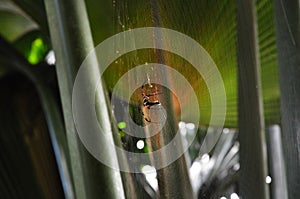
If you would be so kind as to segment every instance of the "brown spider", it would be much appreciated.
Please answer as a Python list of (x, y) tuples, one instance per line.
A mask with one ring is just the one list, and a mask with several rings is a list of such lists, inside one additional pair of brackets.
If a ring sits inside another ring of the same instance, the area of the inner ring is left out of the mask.
[(147, 94), (145, 90), (145, 84), (143, 84), (142, 87), (143, 106), (142, 113), (144, 117), (145, 121), (150, 122), (151, 122), (151, 120), (149, 114), (149, 110), (152, 106), (159, 105), (160, 105), (160, 104), (159, 100), (151, 100), (150, 97), (156, 96), (161, 93), (156, 92), (154, 93)]

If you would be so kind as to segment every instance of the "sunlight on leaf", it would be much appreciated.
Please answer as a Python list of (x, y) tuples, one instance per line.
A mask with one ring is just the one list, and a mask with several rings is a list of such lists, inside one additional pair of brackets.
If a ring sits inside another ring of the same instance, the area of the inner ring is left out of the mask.
[(32, 42), (31, 49), (28, 56), (28, 61), (32, 64), (36, 64), (42, 60), (46, 52), (46, 49), (45, 44), (44, 44), (42, 39), (41, 38), (37, 38)]
[(119, 122), (118, 124), (118, 128), (121, 129), (127, 128), (126, 127), (126, 123), (124, 122)]

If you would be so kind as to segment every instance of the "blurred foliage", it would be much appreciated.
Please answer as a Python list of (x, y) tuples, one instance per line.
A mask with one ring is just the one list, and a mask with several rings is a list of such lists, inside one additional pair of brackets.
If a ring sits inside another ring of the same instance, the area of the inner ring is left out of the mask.
[(265, 120), (267, 125), (275, 124), (276, 123), (280, 124), (280, 99), (278, 70), (277, 55), (276, 41), (275, 34), (275, 28), (274, 11), (273, 0), (257, 0), (258, 31), (260, 50), (261, 75), (262, 81), (263, 98), (264, 106)]
[(119, 122), (118, 124), (118, 128), (121, 129), (127, 128), (126, 127), (126, 123), (124, 122)]
[(32, 64), (36, 64), (40, 62), (44, 56), (46, 51), (46, 49), (42, 39), (40, 38), (36, 38), (32, 43), (31, 48), (29, 54), (27, 58), (30, 63)]
[[(225, 0), (214, 0), (206, 1), (192, 0), (188, 1), (174, 0), (165, 1), (161, 0), (157, 1), (157, 7), (153, 7), (150, 0), (106, 0), (100, 2), (96, 0), (85, 0), (94, 41), (94, 45), (98, 45), (107, 38), (119, 32), (141, 27), (154, 26), (159, 26), (179, 31), (191, 37), (201, 44), (211, 56), (215, 62), (223, 78), (227, 96), (227, 115), (225, 125), (231, 127), (237, 127), (237, 73), (236, 52), (236, 8), (235, 1)], [(0, 0), (0, 34), (22, 53), (32, 65), (40, 63), (51, 48), (43, 0)], [(278, 76), (274, 25), (273, 20), (273, 0), (257, 0), (258, 31), (260, 51), (261, 73), (265, 116), (266, 124), (280, 123)], [(177, 55), (167, 52), (160, 52), (165, 55), (167, 65), (171, 66), (187, 78), (197, 95), (201, 113), (200, 125), (208, 125), (210, 120), (210, 95), (203, 79), (187, 61)], [(129, 53), (118, 58), (105, 72), (105, 82), (110, 93), (122, 75), (134, 67), (138, 65), (157, 61), (154, 52), (148, 49), (144, 49)], [(137, 150), (135, 146), (138, 139), (128, 136), (122, 131), (126, 126), (126, 122), (118, 123), (119, 134), (125, 144), (124, 148), (138, 152), (150, 152), (147, 145), (141, 150)], [(131, 117), (142, 124), (141, 111), (138, 107), (140, 99), (136, 96), (130, 107)], [(188, 100), (181, 105), (181, 109), (185, 109), (189, 105)], [(184, 121), (189, 121), (193, 114), (182, 117)], [(4, 74), (0, 59), (0, 76)], [(187, 98), (192, 91), (186, 90), (185, 94)], [(127, 91), (126, 84), (123, 84), (123, 92)], [(197, 156), (195, 152), (191, 158), (195, 160)], [(176, 79), (171, 79), (171, 83), (176, 83)], [(145, 76), (146, 80), (146, 74), (140, 74)]]
[[(171, 1), (158, 1), (155, 9), (148, 0), (136, 0), (130, 1), (124, 0), (102, 1), (100, 5), (97, 0), (86, 0), (87, 9), (95, 45), (100, 43), (107, 38), (119, 32), (135, 28), (149, 26), (159, 26), (179, 31), (191, 37), (204, 47), (214, 60), (223, 78), (227, 96), (227, 108), (226, 127), (236, 127), (237, 123), (237, 79), (236, 48), (236, 29), (235, 2), (227, 0), (200, 1), (196, 0), (185, 2), (179, 0)], [(39, 0), (22, 1), (16, 0), (12, 1), (2, 0), (0, 8), (0, 34), (10, 41), (14, 41), (17, 47), (31, 63), (35, 64), (41, 61), (50, 47), (47, 36), (48, 32), (44, 28), (47, 24), (45, 17), (43, 2)], [(273, 0), (257, 0), (258, 30), (260, 47), (262, 83), (266, 124), (280, 123), (279, 108), (279, 96), (277, 62), (273, 16)], [(192, 66), (183, 59), (168, 52), (164, 52), (167, 58), (166, 64), (176, 69), (189, 80), (198, 97), (201, 114), (201, 124), (206, 125), (210, 122), (210, 96), (205, 83), (200, 75), (189, 76), (196, 73)], [(105, 77), (107, 87), (111, 92), (119, 78), (134, 66), (147, 62), (156, 61), (152, 52), (148, 50), (143, 50), (123, 55), (106, 70)], [(42, 45), (38, 44), (38, 38), (42, 39)], [(187, 104), (183, 104), (181, 108), (184, 109)], [(39, 27), (41, 31), (34, 31)], [(189, 121), (188, 117), (182, 119)], [(189, 95), (189, 90), (185, 95)]]
[(29, 62), (30, 63), (34, 65), (44, 60), (44, 58), (49, 50), (48, 44), (46, 43), (47, 41), (39, 31), (34, 31), (27, 34), (15, 41), (14, 46), (26, 57)]
[(5, 11), (0, 10), (0, 34), (5, 38), (10, 41), (14, 41), (23, 35), (27, 32), (37, 29), (37, 26), (34, 22), (27, 18), (19, 14), (11, 12)]

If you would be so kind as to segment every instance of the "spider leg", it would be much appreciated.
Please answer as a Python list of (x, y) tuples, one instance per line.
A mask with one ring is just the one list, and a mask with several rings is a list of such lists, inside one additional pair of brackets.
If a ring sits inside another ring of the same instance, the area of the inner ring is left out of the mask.
[(145, 104), (143, 105), (149, 109), (153, 106), (156, 105), (160, 105), (160, 102), (158, 101), (146, 101), (142, 104)]
[(144, 116), (145, 121), (150, 122), (151, 124), (151, 120), (145, 117)]
[(144, 94), (146, 97), (155, 96), (163, 93), (161, 92), (154, 92), (156, 93)]

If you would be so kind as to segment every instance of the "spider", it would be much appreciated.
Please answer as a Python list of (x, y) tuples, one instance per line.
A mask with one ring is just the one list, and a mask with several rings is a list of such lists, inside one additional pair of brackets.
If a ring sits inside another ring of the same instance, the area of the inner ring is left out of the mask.
[[(142, 88), (143, 105), (144, 106), (142, 110), (142, 114), (145, 120), (146, 121), (150, 123), (151, 121), (151, 120), (149, 116), (149, 110), (152, 106), (159, 105), (160, 105), (160, 104), (159, 100), (151, 100), (150, 97), (156, 96), (161, 93), (156, 92), (154, 93), (147, 94), (145, 90), (145, 83), (144, 83), (141, 88)], [(152, 86), (150, 83), (149, 85), (152, 87)]]

